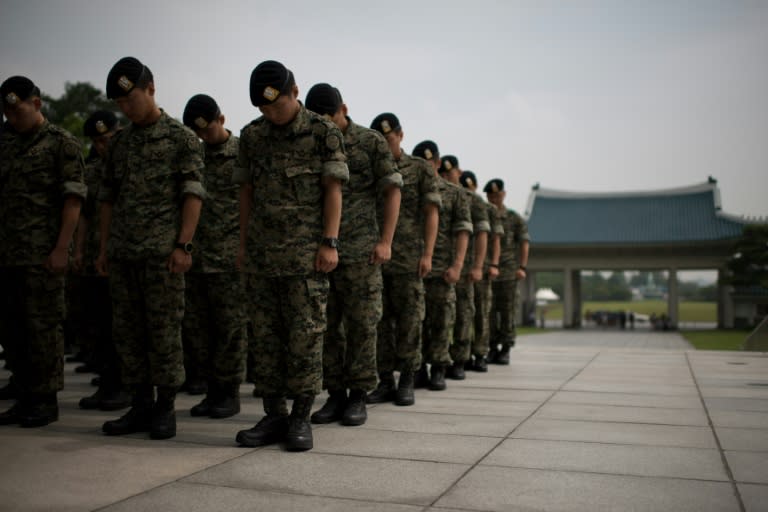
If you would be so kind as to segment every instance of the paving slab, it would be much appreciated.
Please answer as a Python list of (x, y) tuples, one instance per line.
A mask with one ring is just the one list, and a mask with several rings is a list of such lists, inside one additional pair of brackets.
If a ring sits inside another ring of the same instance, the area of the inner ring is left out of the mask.
[(761, 452), (768, 452), (768, 429), (745, 429), (721, 427), (715, 429), (723, 450)]
[(417, 412), (417, 405), (409, 407), (399, 407), (393, 406), (370, 408), (367, 423), (360, 428), (390, 431), (487, 436), (496, 437), (505, 437), (523, 421), (525, 417), (514, 417), (480, 416), (449, 414), (433, 414)]
[(739, 512), (740, 506), (730, 483), (674, 479), (592, 474), (576, 472), (507, 468), (501, 467), (477, 466), (435, 504), (438, 506), (487, 511), (514, 511), (589, 512), (609, 510), (615, 511), (702, 512)]
[(768, 484), (768, 452), (725, 451), (725, 453), (730, 467), (733, 473), (734, 479), (738, 482)]
[(725, 397), (721, 398), (709, 398), (705, 399), (706, 407), (710, 410), (738, 411), (761, 412), (768, 413), (768, 399), (744, 398)]
[(603, 421), (671, 425), (708, 426), (708, 421), (706, 415), (703, 410), (684, 409), (673, 409), (642, 407), (632, 407), (605, 405), (561, 404), (547, 403), (534, 415), (540, 418), (563, 419), (570, 419), (590, 421)]
[(680, 409), (694, 409), (701, 410), (702, 406), (700, 398), (696, 396), (664, 396), (632, 393), (602, 392), (560, 391), (552, 397), (549, 403), (566, 403), (575, 404), (653, 407)]
[(710, 415), (713, 424), (718, 427), (753, 428), (764, 429), (768, 429), (768, 412), (731, 411), (711, 410)]
[(570, 420), (551, 420), (537, 417), (526, 421), (509, 436), (510, 438), (573, 441), (656, 446), (669, 446), (712, 449), (717, 448), (714, 435), (709, 427), (701, 427), (610, 422), (605, 422)]
[(510, 439), (505, 441), (488, 455), (480, 464), (536, 469), (547, 469), (625, 475), (666, 477), (708, 480), (727, 481), (728, 477), (722, 464), (719, 451), (712, 449), (705, 449), (608, 444), (588, 442), (553, 441), (518, 439)]
[(740, 484), (739, 483), (738, 488), (745, 506), (746, 512), (763, 512), (768, 510), (768, 486), (764, 485)]

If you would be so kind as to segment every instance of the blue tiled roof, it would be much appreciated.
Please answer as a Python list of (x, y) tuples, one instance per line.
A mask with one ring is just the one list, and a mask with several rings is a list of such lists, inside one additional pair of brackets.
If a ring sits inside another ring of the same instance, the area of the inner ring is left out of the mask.
[(654, 192), (585, 194), (538, 189), (533, 191), (528, 226), (532, 241), (535, 245), (558, 244), (627, 244), (676, 243), (725, 240), (739, 238), (745, 222), (718, 212), (719, 193), (715, 184), (711, 182), (682, 189), (664, 190)]

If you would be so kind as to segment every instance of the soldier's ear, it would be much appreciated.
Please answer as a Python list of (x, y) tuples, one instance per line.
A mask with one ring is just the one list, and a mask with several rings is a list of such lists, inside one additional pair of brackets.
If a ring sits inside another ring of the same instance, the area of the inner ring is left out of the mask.
[(147, 85), (146, 89), (148, 92), (150, 96), (154, 97), (155, 93), (155, 86), (153, 81), (150, 81)]
[(34, 106), (37, 111), (41, 110), (42, 102), (41, 98), (39, 96), (35, 96), (32, 98), (32, 102)]
[(297, 85), (295, 84), (294, 84), (291, 89), (291, 94), (294, 98), (298, 98), (299, 94), (299, 89)]

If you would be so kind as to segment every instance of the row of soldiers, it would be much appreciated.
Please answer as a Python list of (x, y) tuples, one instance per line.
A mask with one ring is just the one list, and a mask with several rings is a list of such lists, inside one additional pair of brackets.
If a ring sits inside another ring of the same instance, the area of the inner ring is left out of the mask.
[[(0, 307), (0, 337), (13, 378), (4, 391), (16, 397), (15, 405), (0, 415), (0, 423), (40, 427), (58, 419), (57, 392), (63, 388), (62, 368), (65, 273), (70, 267), (79, 276), (88, 333), (98, 338), (105, 364), (99, 392), (80, 401), (81, 407), (113, 410), (127, 405), (121, 391), (129, 391), (130, 410), (101, 428), (108, 436), (147, 431), (152, 439), (167, 439), (176, 435), (175, 397), (185, 379), (184, 361), (207, 381), (207, 396), (190, 410), (192, 415), (224, 418), (240, 412), (239, 388), (244, 376), (254, 384), (254, 395), (262, 398), (265, 415), (253, 428), (237, 432), (236, 442), (247, 447), (283, 442), (288, 450), (301, 451), (313, 448), (311, 423), (364, 424), (367, 403), (414, 404), (414, 387), (444, 390), (446, 377), (463, 380), (466, 368), (486, 372), (488, 361), (507, 365), (514, 340), (514, 308), (517, 280), (525, 278), (529, 239), (523, 219), (504, 207), (504, 182), (495, 178), (484, 187), (490, 204), (480, 198), (474, 173), (462, 171), (455, 156), (441, 156), (434, 141), (419, 142), (410, 156), (402, 150), (403, 128), (395, 114), (382, 113), (366, 128), (353, 122), (339, 90), (325, 82), (312, 87), (302, 105), (293, 73), (278, 61), (263, 61), (251, 72), (250, 100), (263, 114), (234, 137), (213, 97), (201, 94), (189, 99), (180, 124), (156, 105), (153, 73), (135, 57), (120, 58), (107, 75), (106, 92), (131, 123), (121, 130), (113, 113), (97, 112), (86, 121), (84, 131), (93, 140), (94, 156), (85, 166), (77, 139), (44, 120), (38, 88), (26, 77), (9, 77), (0, 88), (6, 122), (0, 145), (0, 275), (5, 289)], [(313, 400), (325, 388), (327, 402), (312, 415)]]

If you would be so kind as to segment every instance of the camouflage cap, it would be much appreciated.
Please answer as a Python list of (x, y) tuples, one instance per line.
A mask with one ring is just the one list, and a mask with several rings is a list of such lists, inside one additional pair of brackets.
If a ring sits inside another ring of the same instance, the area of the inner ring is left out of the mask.
[(442, 173), (447, 172), (455, 169), (459, 169), (459, 163), (457, 157), (450, 155), (446, 155), (441, 158), (441, 165), (437, 172)]
[(111, 69), (108, 74), (106, 86), (106, 91), (108, 99), (115, 99), (127, 95), (136, 87), (143, 87), (153, 79), (150, 70), (137, 59), (133, 57), (124, 57), (117, 62)]
[(285, 67), (282, 63), (271, 60), (263, 62), (256, 66), (252, 72), (250, 79), (250, 96), (252, 104), (257, 107), (269, 104), (277, 100), (281, 94), (289, 93), (295, 82), (293, 73)]
[(40, 95), (40, 91), (29, 78), (22, 76), (12, 76), (4, 81), (0, 87), (0, 97), (3, 107), (8, 106), (12, 106), (31, 97)]
[(116, 116), (112, 111), (100, 110), (91, 114), (84, 123), (83, 128), (84, 135), (88, 137), (97, 137), (113, 130), (118, 125), (118, 120)]
[(461, 185), (465, 187), (473, 190), (477, 187), (478, 183), (475, 174), (471, 171), (463, 171), (459, 179)]
[(490, 193), (499, 192), (504, 190), (504, 184), (503, 180), (497, 178), (489, 181), (485, 186), (483, 190), (486, 193)]
[(337, 112), (343, 103), (341, 95), (338, 89), (326, 83), (320, 83), (313, 85), (307, 94), (305, 101), (306, 108), (321, 115), (329, 115), (331, 116)]
[(376, 130), (385, 135), (393, 131), (397, 132), (401, 130), (401, 126), (398, 118), (393, 113), (381, 113), (372, 122), (370, 128)]
[(417, 144), (414, 148), (412, 152), (413, 155), (430, 161), (436, 158), (439, 158), (439, 151), (438, 147), (436, 143), (430, 140), (426, 140)]
[(197, 94), (188, 100), (183, 113), (183, 123), (187, 126), (193, 129), (203, 129), (207, 127), (209, 123), (213, 121), (219, 117), (221, 113), (216, 101), (210, 96), (203, 94)]

